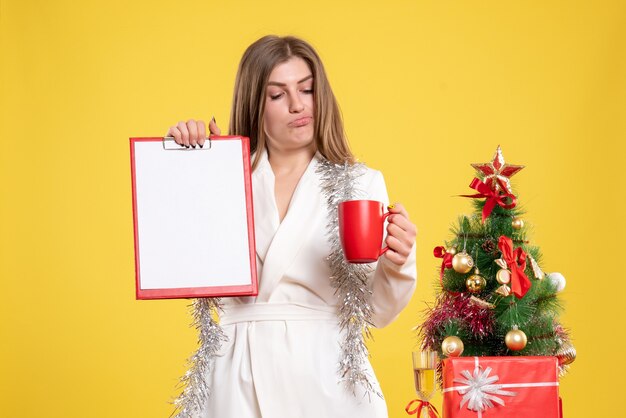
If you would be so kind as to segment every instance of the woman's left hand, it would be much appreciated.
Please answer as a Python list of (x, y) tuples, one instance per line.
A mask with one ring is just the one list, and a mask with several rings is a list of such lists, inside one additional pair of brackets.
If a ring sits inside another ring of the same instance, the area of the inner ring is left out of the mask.
[(388, 216), (387, 236), (385, 241), (389, 248), (384, 255), (386, 258), (395, 264), (402, 265), (406, 262), (416, 239), (417, 230), (415, 225), (410, 220), (406, 210), (400, 203), (395, 203), (388, 208), (392, 214)]

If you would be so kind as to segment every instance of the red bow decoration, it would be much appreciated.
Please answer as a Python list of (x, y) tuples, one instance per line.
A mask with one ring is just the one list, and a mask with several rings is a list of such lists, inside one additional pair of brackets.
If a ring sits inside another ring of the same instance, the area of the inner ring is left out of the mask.
[[(508, 190), (503, 181), (499, 178), (495, 180), (500, 184), (501, 191), (499, 192), (493, 190), (487, 185), (477, 178), (474, 178), (470, 184), (470, 187), (478, 191), (478, 194), (470, 195), (461, 195), (462, 197), (479, 198), (487, 198), (482, 213), (482, 222), (484, 223), (485, 220), (491, 213), (496, 204), (506, 209), (513, 209), (516, 205), (516, 196), (505, 190)], [(505, 200), (507, 197), (511, 199), (511, 202), (507, 204)]]
[[(405, 409), (408, 415), (417, 415), (419, 418), (422, 408), (427, 408), (428, 412), (428, 418), (438, 418), (439, 414), (437, 410), (433, 405), (426, 401), (418, 400), (420, 399), (415, 399), (408, 404)], [(410, 411), (411, 406), (417, 402), (418, 406), (414, 409)]]
[(511, 272), (511, 285), (512, 293), (518, 298), (522, 298), (531, 287), (531, 283), (530, 281), (524, 272), (526, 267), (526, 254), (521, 247), (519, 247), (513, 251), (513, 243), (511, 239), (505, 236), (500, 236), (498, 244), (498, 247)]
[(440, 277), (440, 283), (443, 283), (443, 278), (444, 272), (446, 268), (452, 268), (452, 262), (453, 254), (447, 253), (445, 247), (439, 246), (434, 248), (434, 256), (438, 258), (442, 258), (442, 261)]

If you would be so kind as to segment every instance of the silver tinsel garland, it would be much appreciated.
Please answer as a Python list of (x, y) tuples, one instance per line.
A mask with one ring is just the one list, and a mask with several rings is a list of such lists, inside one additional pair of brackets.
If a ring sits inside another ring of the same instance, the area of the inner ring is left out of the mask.
[(212, 316), (221, 310), (220, 298), (198, 298), (193, 301), (192, 305), (193, 325), (199, 332), (199, 348), (188, 360), (189, 367), (184, 376), (180, 378), (179, 386), (183, 388), (181, 393), (174, 401), (175, 409), (172, 415), (177, 418), (190, 418), (196, 416), (202, 411), (207, 400), (210, 395), (210, 390), (207, 379), (208, 375), (212, 370), (215, 358), (222, 344), (227, 338), (220, 326)]
[(365, 167), (362, 163), (352, 164), (335, 164), (322, 159), (316, 171), (321, 175), (321, 187), (327, 202), (328, 214), (327, 234), (331, 248), (331, 252), (327, 259), (332, 273), (330, 280), (339, 301), (339, 321), (341, 328), (345, 333), (341, 344), (342, 354), (339, 365), (339, 373), (348, 390), (355, 394), (357, 386), (362, 386), (368, 398), (372, 393), (382, 396), (372, 383), (372, 377), (366, 369), (368, 351), (363, 337), (371, 338), (372, 316), (372, 308), (370, 304), (371, 291), (368, 286), (368, 277), (372, 270), (371, 266), (364, 264), (352, 264), (345, 261), (344, 255), (339, 236), (338, 213), (338, 204), (347, 200), (353, 200), (364, 197), (362, 191), (356, 188), (356, 179), (365, 173)]
[[(363, 387), (366, 395), (374, 394), (383, 397), (372, 383), (372, 377), (366, 370), (368, 351), (363, 337), (371, 338), (372, 316), (372, 308), (370, 304), (371, 291), (368, 286), (368, 277), (373, 268), (365, 264), (351, 264), (345, 260), (339, 236), (338, 217), (337, 209), (340, 202), (364, 197), (362, 192), (356, 188), (356, 179), (365, 173), (365, 167), (362, 163), (352, 164), (334, 164), (322, 159), (317, 169), (328, 208), (327, 236), (331, 247), (331, 252), (327, 259), (331, 272), (330, 280), (339, 301), (339, 321), (341, 328), (345, 333), (341, 344), (342, 354), (339, 364), (339, 374), (349, 391), (356, 395), (357, 386)], [(220, 298), (198, 298), (193, 301), (193, 324), (199, 333), (199, 348), (188, 361), (189, 368), (178, 384), (184, 389), (174, 402), (175, 409), (171, 417), (180, 418), (191, 418), (201, 413), (210, 395), (210, 389), (207, 379), (212, 370), (216, 356), (222, 344), (227, 338), (213, 316), (221, 311)]]

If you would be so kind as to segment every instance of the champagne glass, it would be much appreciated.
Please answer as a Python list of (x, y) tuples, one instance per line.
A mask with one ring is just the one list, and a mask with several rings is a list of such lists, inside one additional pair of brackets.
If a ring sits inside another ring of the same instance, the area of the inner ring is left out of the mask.
[[(433, 412), (437, 411), (429, 402), (436, 390), (436, 370), (438, 362), (437, 352), (429, 350), (421, 350), (412, 352), (414, 378), (414, 382), (418, 400), (418, 406), (413, 412), (416, 416), (416, 418), (433, 416)], [(409, 406), (406, 411), (409, 412)]]

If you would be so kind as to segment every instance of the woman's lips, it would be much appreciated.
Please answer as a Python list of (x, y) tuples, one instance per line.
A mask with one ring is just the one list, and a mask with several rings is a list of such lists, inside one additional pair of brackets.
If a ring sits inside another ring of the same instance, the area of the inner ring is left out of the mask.
[(308, 125), (312, 121), (312, 117), (301, 117), (303, 118), (299, 118), (289, 123), (289, 126), (294, 127), (300, 127)]

